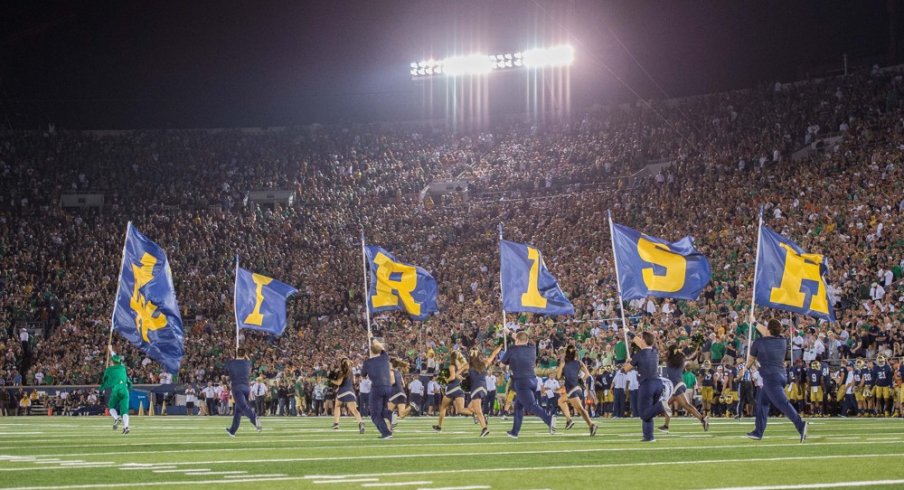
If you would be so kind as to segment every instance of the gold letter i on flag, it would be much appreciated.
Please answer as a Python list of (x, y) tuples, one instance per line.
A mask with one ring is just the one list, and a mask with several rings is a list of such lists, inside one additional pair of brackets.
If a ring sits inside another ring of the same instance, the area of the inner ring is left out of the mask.
[(521, 295), (521, 305), (527, 307), (546, 308), (547, 304), (547, 299), (541, 295), (538, 289), (538, 280), (541, 262), (539, 253), (537, 249), (531, 247), (527, 247), (528, 254), (528, 258), (532, 263), (529, 273), (528, 280), (528, 287), (526, 292)]
[(264, 298), (262, 291), (264, 286), (270, 283), (273, 279), (268, 277), (257, 274), (252, 274), (252, 279), (256, 286), (256, 298), (255, 307), (252, 313), (249, 314), (244, 321), (244, 323), (257, 326), (261, 326), (263, 321), (263, 316), (260, 311)]

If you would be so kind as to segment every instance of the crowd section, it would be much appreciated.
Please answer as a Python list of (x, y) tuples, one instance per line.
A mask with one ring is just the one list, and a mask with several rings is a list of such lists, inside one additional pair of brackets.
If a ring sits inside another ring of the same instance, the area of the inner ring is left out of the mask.
[[(133, 131), (110, 134), (74, 132), (9, 132), (0, 140), (0, 382), (9, 385), (96, 384), (100, 381), (126, 221), (166, 248), (185, 325), (186, 354), (175, 382), (192, 384), (199, 398), (210, 399), (207, 383), (220, 384), (223, 364), (233, 354), (232, 269), (236, 253), (245, 267), (296, 285), (301, 292), (289, 302), (290, 326), (280, 339), (246, 332), (242, 341), (268, 386), (266, 398), (277, 412), (282, 388), (286, 406), (302, 404), (307, 412), (328, 410), (328, 375), (341, 357), (363, 360), (365, 346), (359, 229), (364, 228), (368, 240), (431, 272), (438, 281), (440, 314), (421, 324), (394, 314), (375, 317), (375, 329), (395, 356), (407, 360), (415, 371), (426, 368), (430, 351), (444, 364), (451, 350), (488, 349), (497, 341), (500, 323), (497, 225), (503, 222), (506, 238), (535, 244), (577, 310), (573, 319), (509, 315), (512, 328), (527, 329), (539, 347), (541, 367), (554, 367), (558, 349), (572, 342), (598, 378), (617, 362), (619, 317), (606, 209), (618, 222), (669, 240), (691, 235), (713, 266), (713, 281), (698, 301), (637, 301), (627, 304), (630, 328), (657, 331), (662, 349), (676, 342), (687, 352), (695, 378), (705, 377), (703, 361), (710, 361), (720, 393), (731, 392), (730, 365), (745, 353), (759, 205), (765, 205), (766, 223), (810, 252), (827, 254), (838, 322), (830, 325), (776, 311), (757, 311), (757, 317), (778, 316), (796, 328), (790, 359), (827, 362), (830, 380), (851, 361), (884, 356), (893, 367), (904, 354), (904, 190), (904, 113), (900, 101), (904, 85), (898, 72), (873, 70), (845, 77), (595, 110), (554, 124), (510, 124), (467, 135), (407, 125), (244, 131)], [(472, 181), (472, 201), (452, 199), (424, 203), (419, 193), (430, 181), (462, 177)], [(137, 384), (163, 382), (159, 366), (114, 337)], [(100, 211), (62, 210), (59, 195), (69, 192), (103, 192), (109, 203)], [(298, 199), (290, 206), (262, 207), (245, 202), (246, 190), (293, 189)], [(829, 149), (798, 161), (791, 158), (793, 151), (835, 132), (843, 137)], [(646, 162), (667, 158), (675, 164), (644, 179), (626, 179)]]

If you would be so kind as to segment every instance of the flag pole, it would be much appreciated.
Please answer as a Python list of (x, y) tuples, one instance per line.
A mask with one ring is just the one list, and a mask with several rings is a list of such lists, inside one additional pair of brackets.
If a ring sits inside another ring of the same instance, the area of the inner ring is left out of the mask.
[(755, 264), (750, 311), (748, 326), (747, 351), (746, 353), (745, 366), (749, 363), (750, 357), (750, 352), (752, 345), (752, 332), (754, 328), (755, 314), (755, 301), (757, 281), (757, 276), (759, 261), (759, 249), (761, 245), (761, 240), (763, 221), (763, 207), (761, 204), (759, 215), (759, 222), (757, 234), (757, 244), (755, 260)]
[(620, 278), (618, 267), (617, 255), (614, 240), (614, 228), (611, 214), (611, 210), (607, 210), (612, 248), (614, 265), (617, 284), (618, 297), (618, 301), (620, 308), (623, 332), (627, 356), (628, 361), (631, 359), (631, 349), (628, 340), (628, 334), (621, 289)]
[(506, 313), (504, 305), (504, 297), (502, 277), (502, 253), (503, 229), (501, 221), (498, 225), (498, 229), (500, 257), (500, 270), (499, 274), (500, 280), (500, 301), (502, 317), (502, 327), (504, 350), (507, 350), (506, 320)]
[(240, 343), (239, 336), (240, 326), (238, 317), (237, 302), (237, 291), (239, 268), (239, 257), (236, 253), (235, 260), (235, 271), (234, 294), (234, 299), (233, 306), (236, 324), (236, 331), (235, 342), (236, 356), (238, 355), (238, 351)]
[(116, 295), (114, 298), (114, 305), (110, 328), (108, 336), (107, 348), (107, 352), (105, 356), (105, 366), (109, 366), (112, 349), (112, 338), (115, 324), (116, 306), (122, 279), (123, 271), (125, 264), (126, 248), (127, 250), (128, 239), (131, 227), (131, 221), (127, 221), (127, 229), (124, 242), (121, 263), (118, 276), (119, 278), (117, 285)]
[(371, 323), (370, 316), (368, 298), (369, 293), (368, 286), (367, 261), (365, 239), (363, 226), (360, 232), (360, 234), (362, 257), (363, 275), (364, 293), (363, 297), (365, 309), (365, 313), (367, 329), (367, 335), (368, 349), (372, 339)]

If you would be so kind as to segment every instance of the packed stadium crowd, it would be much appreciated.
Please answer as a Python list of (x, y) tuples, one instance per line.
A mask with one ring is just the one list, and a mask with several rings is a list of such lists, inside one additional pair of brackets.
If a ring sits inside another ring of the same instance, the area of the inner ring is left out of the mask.
[[(587, 400), (593, 416), (623, 416), (631, 413), (631, 378), (618, 367), (625, 359), (606, 211), (611, 208), (615, 221), (670, 240), (689, 234), (713, 265), (713, 280), (697, 301), (637, 300), (626, 304), (630, 331), (655, 331), (662, 352), (675, 343), (689, 359), (685, 380), (708, 414), (736, 416), (738, 397), (749, 414), (756, 375), (746, 390), (734, 369), (745, 354), (759, 206), (764, 205), (767, 224), (808, 251), (827, 255), (838, 322), (830, 323), (759, 309), (756, 317), (779, 317), (792, 328), (789, 397), (809, 414), (901, 414), (900, 359), (904, 354), (904, 168), (904, 112), (900, 101), (904, 84), (898, 71), (868, 70), (851, 76), (595, 110), (549, 124), (509, 124), (467, 135), (409, 125), (292, 128), (262, 131), (7, 132), (0, 143), (0, 382), (7, 385), (96, 385), (100, 382), (125, 225), (130, 220), (167, 250), (186, 330), (185, 356), (175, 380), (124, 341), (115, 341), (136, 383), (190, 385), (185, 397), (208, 413), (229, 412), (229, 395), (223, 365), (233, 354), (232, 269), (236, 253), (248, 268), (294, 284), (301, 292), (290, 301), (290, 326), (281, 338), (243, 331), (241, 343), (251, 353), (259, 383), (252, 396), (261, 413), (329, 414), (335, 389), (330, 382), (344, 356), (358, 366), (366, 355), (359, 232), (362, 227), (368, 240), (431, 272), (438, 281), (440, 313), (422, 323), (394, 314), (376, 315), (373, 327), (395, 357), (410, 364), (410, 381), (429, 370), (436, 375), (418, 380), (430, 412), (429, 396), (442, 393), (443, 370), (453, 352), (491, 351), (501, 337), (497, 224), (503, 223), (506, 238), (535, 244), (576, 309), (573, 318), (508, 315), (509, 329), (528, 331), (537, 346), (543, 397), (555, 411), (558, 389), (550, 378), (565, 346), (572, 344), (591, 372)], [(451, 178), (471, 180), (470, 195), (424, 201), (419, 193), (431, 181)], [(267, 207), (246, 202), (246, 190), (291, 189), (297, 196), (292, 205)], [(101, 192), (108, 200), (100, 210), (62, 209), (58, 198), (66, 192)], [(505, 376), (499, 369), (493, 382), (499, 406), (488, 401), (487, 412), (505, 412)], [(798, 160), (791, 153), (830, 134), (829, 147)], [(628, 179), (647, 162), (666, 159), (674, 164), (652, 175)], [(59, 406), (97, 403), (87, 392)], [(891, 379), (876, 380), (880, 365), (890, 367)], [(846, 371), (856, 371), (857, 387), (847, 386)]]

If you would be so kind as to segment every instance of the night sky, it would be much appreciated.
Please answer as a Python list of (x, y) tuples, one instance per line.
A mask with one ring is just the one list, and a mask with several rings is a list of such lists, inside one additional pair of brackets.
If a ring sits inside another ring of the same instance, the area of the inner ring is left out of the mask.
[[(474, 52), (502, 52), (569, 42), (576, 47), (576, 61), (571, 70), (571, 104), (576, 111), (593, 103), (629, 101), (639, 96), (658, 98), (748, 87), (775, 80), (786, 81), (841, 68), (842, 53), (848, 53), (853, 65), (888, 64), (889, 20), (887, 0), (805, 1), (751, 1), (431, 0), (395, 0), (106, 2), (52, 1), (5, 1), (0, 7), (0, 127), (37, 128), (54, 122), (58, 128), (166, 128), (256, 126), (419, 119), (443, 114), (447, 82), (419, 83), (409, 80), (407, 64), (424, 58)], [(486, 89), (496, 111), (523, 111), (523, 72), (496, 75)], [(424, 95), (432, 87), (433, 99)]]

